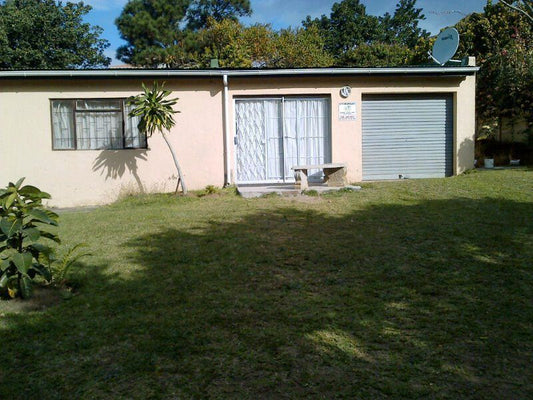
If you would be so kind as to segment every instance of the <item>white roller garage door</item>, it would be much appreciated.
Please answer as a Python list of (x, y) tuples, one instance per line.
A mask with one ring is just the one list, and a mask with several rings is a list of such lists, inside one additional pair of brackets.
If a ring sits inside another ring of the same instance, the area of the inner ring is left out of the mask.
[(453, 175), (453, 97), (449, 95), (364, 95), (362, 106), (363, 166), (363, 180), (443, 177)]

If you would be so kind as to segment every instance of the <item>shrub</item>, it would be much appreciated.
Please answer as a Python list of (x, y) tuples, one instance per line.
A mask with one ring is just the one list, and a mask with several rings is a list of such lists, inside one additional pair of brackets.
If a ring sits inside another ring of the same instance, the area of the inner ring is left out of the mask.
[(48, 258), (49, 268), (52, 273), (54, 283), (59, 286), (65, 286), (67, 283), (67, 275), (73, 265), (81, 258), (92, 255), (89, 253), (78, 252), (81, 249), (88, 246), (84, 243), (79, 243), (66, 249), (62, 255), (59, 258), (56, 253), (52, 252)]
[(212, 185), (208, 185), (207, 187), (206, 185), (205, 192), (208, 194), (215, 194), (220, 192), (220, 190), (216, 187)]
[(23, 298), (31, 297), (33, 285), (33, 280), (37, 275), (41, 276), (49, 283), (52, 279), (50, 269), (44, 264), (51, 254), (51, 248), (42, 243), (41, 239), (46, 239), (60, 243), (59, 237), (52, 232), (43, 228), (58, 225), (58, 215), (44, 208), (42, 203), (42, 199), (50, 199), (50, 195), (33, 186), (28, 185), (22, 186), (24, 177), (14, 184), (10, 183), (5, 189), (0, 189), (0, 291), (12, 298), (19, 296)]

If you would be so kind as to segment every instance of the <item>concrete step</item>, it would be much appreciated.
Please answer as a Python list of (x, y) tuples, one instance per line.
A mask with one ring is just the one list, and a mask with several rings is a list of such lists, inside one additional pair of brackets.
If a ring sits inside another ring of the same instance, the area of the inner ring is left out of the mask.
[[(239, 194), (244, 198), (255, 198), (271, 194), (275, 194), (288, 197), (302, 195), (302, 191), (291, 184), (286, 185), (239, 185), (237, 188)], [(317, 192), (320, 194), (341, 190), (341, 189), (360, 190), (361, 186), (356, 186), (348, 185), (344, 187), (330, 187), (324, 184), (316, 184), (310, 186), (308, 190)]]

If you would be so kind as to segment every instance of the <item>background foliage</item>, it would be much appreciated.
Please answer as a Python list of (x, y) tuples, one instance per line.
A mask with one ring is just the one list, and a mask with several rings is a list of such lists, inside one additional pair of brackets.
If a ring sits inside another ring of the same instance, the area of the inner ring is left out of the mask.
[(380, 18), (366, 13), (366, 7), (357, 0), (345, 0), (334, 4), (330, 15), (312, 19), (308, 16), (300, 27), (275, 30), (269, 25), (256, 24), (247, 28), (238, 22), (238, 17), (251, 14), (250, 1), (236, 0), (231, 1), (211, 0), (157, 0), (149, 2), (141, 0), (130, 0), (116, 22), (122, 36), (129, 44), (119, 49), (118, 56), (122, 61), (138, 66), (184, 68), (200, 68), (210, 66), (210, 58), (218, 58), (221, 67), (241, 68), (262, 67), (374, 66), (406, 65), (420, 59), (426, 60), (427, 39), (430, 34), (418, 27), (419, 21), (425, 19), (421, 9), (416, 8), (416, 0), (400, 0), (393, 15), (387, 13)]
[(477, 109), (478, 127), (485, 134), (488, 130), (488, 137), (497, 138), (505, 119), (513, 121), (525, 119), (527, 123), (526, 127), (531, 138), (533, 123), (533, 27), (523, 15), (500, 3), (493, 3), (489, 1), (486, 6), (483, 13), (473, 13), (462, 20), (456, 25), (461, 37), (458, 53), (459, 57), (470, 55), (475, 56), (481, 68), (478, 74), (477, 85)]
[(108, 41), (100, 38), (102, 28), (83, 22), (83, 18), (92, 8), (82, 3), (59, 3), (54, 0), (7, 0), (0, 3), (0, 68), (11, 69), (49, 69), (72, 68), (91, 68), (108, 66), (112, 60), (104, 55), (104, 51), (109, 45)]
[(270, 25), (257, 24), (250, 27), (246, 27), (236, 21), (226, 20), (219, 22), (210, 19), (208, 27), (200, 32), (198, 38), (202, 51), (198, 55), (197, 62), (199, 67), (209, 67), (210, 59), (215, 58), (219, 60), (220, 67), (231, 68), (245, 68), (258, 67), (281, 68), (307, 67), (311, 65), (317, 67), (330, 66), (334, 60), (324, 49), (324, 40), (317, 29), (290, 28), (281, 30), (277, 32), (272, 29)]
[(120, 60), (133, 65), (152, 67), (198, 67), (196, 55), (201, 48), (197, 31), (207, 27), (208, 19), (236, 21), (239, 16), (249, 15), (251, 11), (249, 0), (129, 0), (116, 22), (122, 38), (128, 43), (118, 49), (117, 56)]
[[(308, 29), (315, 27), (326, 40), (326, 50), (334, 57), (336, 66), (394, 66), (412, 64), (428, 46), (420, 43), (426, 42), (430, 34), (418, 26), (420, 21), (426, 19), (421, 9), (416, 7), (416, 0), (400, 0), (393, 15), (386, 13), (380, 17), (367, 14), (365, 5), (358, 0), (344, 0), (333, 5), (330, 16), (323, 15), (319, 18), (312, 19), (308, 16), (302, 23)], [(427, 60), (425, 53), (423, 59)]]

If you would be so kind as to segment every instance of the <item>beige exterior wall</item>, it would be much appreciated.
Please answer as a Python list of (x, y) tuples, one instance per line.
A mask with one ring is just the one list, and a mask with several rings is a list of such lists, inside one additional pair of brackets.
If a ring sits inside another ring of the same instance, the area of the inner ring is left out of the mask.
[[(348, 167), (347, 179), (351, 182), (358, 182), (362, 180), (362, 95), (367, 94), (448, 93), (454, 95), (454, 175), (474, 167), (475, 104), (475, 76), (464, 77), (434, 77), (430, 78), (412, 77), (393, 77), (387, 78), (365, 77), (331, 77), (259, 79), (255, 78), (230, 80), (230, 93), (232, 99), (245, 96), (276, 96), (317, 95), (330, 97), (331, 101), (332, 162), (345, 162)], [(357, 102), (357, 119), (353, 121), (341, 121), (338, 114), (339, 103)], [(235, 136), (235, 127), (233, 101), (230, 115), (231, 137)], [(341, 98), (340, 91), (343, 86), (350, 86), (353, 90), (348, 98)], [(235, 149), (232, 144), (231, 177), (235, 177)]]
[[(141, 79), (127, 80), (109, 79), (77, 80), (22, 80), (0, 81), (0, 163), (0, 186), (25, 175), (28, 183), (36, 185), (53, 195), (52, 205), (62, 207), (110, 203), (122, 194), (143, 192), (166, 192), (175, 190), (177, 179), (171, 156), (163, 140), (157, 135), (149, 139), (147, 150), (118, 150), (108, 151), (92, 150), (52, 151), (50, 99), (67, 98), (125, 98), (139, 93)], [(235, 134), (234, 99), (240, 96), (301, 95), (322, 95), (331, 98), (332, 162), (345, 162), (348, 166), (348, 179), (352, 182), (361, 181), (362, 175), (361, 99), (365, 93), (450, 93), (454, 95), (455, 144), (456, 156), (454, 170), (456, 174), (473, 167), (474, 153), (475, 105), (475, 76), (426, 78), (416, 77), (315, 77), (302, 78), (229, 78), (229, 115), (230, 129), (229, 136), (230, 177), (235, 178), (235, 150), (233, 139)], [(222, 78), (202, 79), (169, 79), (166, 87), (174, 92), (174, 96), (180, 98), (177, 105), (176, 125), (169, 136), (174, 146), (190, 189), (200, 189), (208, 185), (222, 186), (224, 182), (223, 88)], [(343, 102), (357, 102), (357, 121), (338, 121), (338, 105)], [(351, 96), (345, 100), (339, 95), (342, 86), (351, 86)]]
[[(27, 183), (36, 185), (53, 196), (52, 205), (62, 207), (110, 203), (122, 194), (146, 192), (166, 192), (175, 190), (177, 179), (174, 165), (167, 147), (160, 135), (155, 135), (148, 140), (148, 150), (74, 150), (52, 151), (50, 99), (65, 98), (125, 98), (140, 93), (141, 80), (129, 81), (108, 80), (90, 81), (45, 81), (20, 81), (0, 82), (0, 161), (3, 166), (0, 170), (0, 185), (25, 175)], [(191, 189), (200, 189), (209, 184), (222, 186), (224, 178), (222, 119), (222, 84), (220, 80), (178, 80), (168, 81), (166, 87), (174, 92), (174, 97), (180, 97), (176, 108), (181, 112), (175, 116), (176, 124), (169, 136), (184, 172), (186, 182)]]

